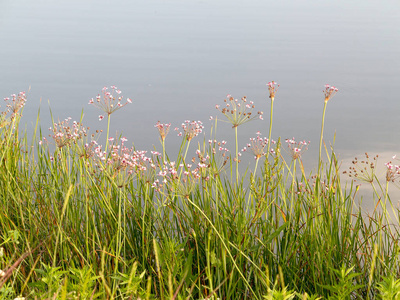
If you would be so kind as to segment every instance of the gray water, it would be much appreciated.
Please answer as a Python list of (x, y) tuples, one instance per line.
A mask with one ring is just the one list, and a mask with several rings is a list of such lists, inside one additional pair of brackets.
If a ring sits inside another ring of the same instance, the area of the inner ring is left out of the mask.
[[(209, 116), (218, 114), (214, 104), (221, 104), (228, 93), (238, 98), (245, 96), (255, 102), (256, 108), (264, 111), (264, 121), (255, 121), (239, 126), (240, 148), (258, 131), (268, 134), (270, 104), (266, 82), (274, 80), (280, 84), (274, 106), (273, 138), (291, 138), (311, 140), (311, 145), (302, 158), (311, 165), (316, 165), (323, 104), (323, 90), (325, 83), (339, 87), (339, 92), (329, 101), (326, 115), (325, 142), (332, 143), (336, 131), (335, 151), (344, 159), (364, 153), (383, 153), (388, 157), (400, 152), (400, 132), (398, 128), (400, 111), (400, 4), (399, 0), (369, 1), (365, 0), (305, 1), (176, 0), (95, 1), (0, 0), (0, 97), (30, 89), (23, 119), (29, 131), (36, 119), (40, 105), (41, 124), (45, 133), (51, 125), (49, 103), (55, 120), (70, 117), (77, 120), (84, 109), (84, 124), (94, 129), (106, 129), (106, 121), (98, 122), (100, 111), (87, 104), (90, 98), (95, 97), (103, 86), (115, 85), (122, 90), (123, 96), (133, 98), (133, 103), (112, 115), (112, 135), (122, 132), (139, 149), (151, 150), (154, 146), (160, 150), (158, 134), (153, 125), (159, 120), (164, 123), (171, 122), (173, 127), (178, 126), (186, 119), (204, 121), (207, 137), (210, 130)], [(229, 141), (233, 152), (233, 131), (230, 125), (219, 123), (218, 137)], [(171, 131), (166, 141), (167, 151), (175, 151), (181, 139)]]

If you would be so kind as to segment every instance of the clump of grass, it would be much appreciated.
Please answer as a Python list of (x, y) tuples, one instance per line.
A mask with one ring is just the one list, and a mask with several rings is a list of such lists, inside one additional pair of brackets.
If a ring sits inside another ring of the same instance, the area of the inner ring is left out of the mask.
[[(240, 175), (237, 127), (263, 115), (260, 111), (255, 118), (250, 114), (255, 105), (245, 98), (239, 100), (229, 97), (221, 111), (236, 131), (236, 144), (232, 155), (226, 142), (215, 140), (218, 117), (215, 121), (213, 134), (196, 148), (190, 142), (204, 129), (201, 122), (187, 121), (182, 124), (182, 142), (179, 153), (168, 155), (165, 143), (170, 124), (155, 123), (161, 138), (162, 153), (131, 148), (123, 136), (109, 137), (110, 115), (130, 101), (122, 104), (121, 92), (115, 87), (90, 101), (108, 115), (106, 143), (104, 149), (99, 140), (100, 128), (92, 134), (83, 124), (83, 120), (70, 123), (70, 118), (52, 125), (49, 139), (45, 139), (38, 123), (31, 141), (18, 131), (22, 106), (16, 112), (6, 111), (2, 114), (0, 162), (0, 296), (6, 299), (153, 299), (368, 299), (398, 297), (399, 291), (396, 275), (399, 269), (398, 222), (386, 210), (388, 204), (398, 214), (390, 199), (389, 184), (399, 184), (399, 168), (387, 162), (386, 184), (378, 184), (374, 174), (369, 184), (379, 185), (373, 190), (379, 207), (366, 215), (358, 205), (357, 189), (352, 182), (346, 186), (342, 185), (340, 162), (333, 149), (327, 150), (326, 163), (322, 159), (323, 123), (321, 133), (318, 169), (306, 176), (301, 156), (309, 142), (287, 139), (289, 155), (282, 151), (281, 138), (272, 143), (272, 110), (277, 84), (271, 81), (269, 88), (271, 99), (271, 117), (268, 138), (252, 138), (246, 148), (255, 155), (255, 166)], [(323, 119), (327, 102), (337, 90), (326, 86)]]

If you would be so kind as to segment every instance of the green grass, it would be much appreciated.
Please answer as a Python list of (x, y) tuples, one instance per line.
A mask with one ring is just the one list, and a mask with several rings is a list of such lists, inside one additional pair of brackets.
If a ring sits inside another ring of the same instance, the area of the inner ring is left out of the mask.
[[(95, 141), (99, 135), (90, 132), (79, 123), (71, 124), (69, 119), (52, 125), (52, 137), (43, 142), (43, 134), (38, 123), (32, 138), (19, 131), (20, 110), (4, 112), (0, 130), (0, 293), (1, 299), (14, 299), (20, 295), (30, 299), (400, 299), (398, 228), (398, 212), (390, 203), (389, 182), (379, 183), (374, 173), (369, 183), (374, 186), (377, 209), (365, 212), (358, 206), (357, 189), (352, 182), (344, 184), (339, 161), (332, 149), (326, 149), (313, 173), (305, 174), (300, 154), (289, 148), (292, 157), (286, 158), (280, 139), (274, 146), (274, 153), (269, 152), (270, 139), (255, 150), (264, 152), (257, 160), (255, 169), (238, 172), (238, 140), (231, 156), (223, 143), (214, 141), (218, 120), (213, 126), (210, 136), (205, 138), (197, 149), (190, 142), (197, 127), (193, 124), (183, 129), (181, 150), (174, 156), (165, 149), (164, 139), (168, 131), (163, 131), (162, 154), (136, 151), (121, 138), (107, 141), (108, 147), (102, 150)], [(236, 132), (241, 129), (244, 122), (232, 127)], [(194, 162), (186, 158), (186, 153), (196, 157)], [(396, 173), (389, 179), (399, 181)], [(389, 214), (387, 207), (391, 207), (394, 213)]]

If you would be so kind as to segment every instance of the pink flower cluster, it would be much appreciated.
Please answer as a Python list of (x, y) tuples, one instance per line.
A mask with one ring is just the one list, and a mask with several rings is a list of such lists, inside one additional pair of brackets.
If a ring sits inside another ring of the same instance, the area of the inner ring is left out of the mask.
[(296, 142), (294, 138), (291, 139), (286, 139), (285, 141), (288, 145), (289, 150), (289, 154), (290, 154), (293, 160), (294, 160), (301, 157), (301, 154), (305, 152), (308, 148), (308, 145), (311, 143), (304, 140), (299, 142)]
[[(70, 123), (71, 117), (53, 124), (53, 126), (48, 129), (53, 133), (49, 135), (54, 141), (57, 147), (60, 148), (75, 143), (82, 138), (87, 135), (87, 129), (80, 123), (74, 120), (71, 126)], [(46, 141), (45, 137), (43, 141)]]
[(329, 101), (337, 92), (338, 90), (336, 87), (332, 86), (331, 86), (328, 84), (325, 85), (325, 90), (323, 90), (325, 97), (325, 102)]
[[(387, 162), (389, 163), (385, 163), (386, 169), (387, 167), (386, 174), (386, 180), (391, 182), (395, 182), (399, 177), (400, 179), (400, 166), (398, 165), (393, 165), (392, 162)], [(396, 156), (392, 157), (395, 158), (395, 157)]]
[[(224, 167), (229, 159), (230, 158), (228, 154), (229, 150), (225, 147), (226, 141), (219, 142), (216, 140), (208, 140), (208, 148), (206, 145), (203, 149), (197, 148), (196, 153), (199, 162), (196, 167), (200, 168), (203, 174), (210, 174), (204, 176), (207, 177), (210, 175), (214, 176), (220, 172)], [(195, 157), (192, 160), (193, 164), (195, 161)]]
[(154, 127), (156, 127), (158, 129), (160, 136), (161, 140), (164, 141), (166, 137), (169, 132), (171, 124), (171, 123), (162, 124), (159, 120)]
[(276, 81), (270, 81), (272, 82), (268, 82), (267, 84), (269, 92), (270, 93), (269, 98), (271, 98), (272, 101), (274, 101), (275, 95), (280, 85), (275, 82)]
[[(111, 92), (108, 91), (108, 87), (103, 87), (101, 94), (97, 94), (96, 99), (90, 99), (89, 104), (93, 105), (103, 111), (109, 116), (114, 112), (128, 104), (132, 103), (132, 100), (129, 98), (126, 99), (125, 103), (122, 103), (123, 99), (123, 96), (121, 96), (121, 91), (115, 86), (111, 86)], [(103, 115), (99, 115), (100, 122), (104, 117)]]
[[(200, 165), (192, 169), (193, 164), (187, 164), (181, 163), (178, 167), (175, 162), (164, 162), (156, 176), (162, 177), (153, 181), (152, 187), (157, 190), (160, 191), (164, 184), (170, 189), (173, 190), (178, 194), (182, 196), (188, 197), (195, 187), (198, 181), (202, 176), (201, 172), (202, 168)], [(205, 180), (209, 180), (206, 177)]]
[(226, 106), (221, 109), (221, 105), (216, 105), (215, 108), (221, 112), (228, 120), (232, 125), (233, 128), (250, 121), (255, 119), (259, 119), (263, 120), (263, 111), (258, 111), (256, 115), (251, 113), (255, 107), (252, 101), (247, 102), (247, 98), (245, 96), (240, 99), (242, 100), (234, 99), (231, 95), (227, 95), (227, 99), (224, 100)]
[[(12, 119), (17, 115), (18, 115), (20, 110), (25, 106), (27, 100), (25, 92), (21, 92), (17, 94), (19, 95), (13, 94), (12, 93), (11, 98), (7, 97), (3, 100), (7, 102), (6, 107), (7, 107), (9, 112), (11, 112), (11, 119)], [(8, 113), (6, 112), (5, 112), (6, 114)]]
[[(269, 151), (267, 150), (269, 149), (265, 149), (268, 145), (268, 138), (264, 137), (263, 139), (261, 136), (261, 132), (256, 132), (257, 136), (254, 138), (250, 138), (250, 143), (249, 143), (240, 151), (242, 152), (251, 151), (254, 155), (255, 159), (257, 160), (266, 154), (265, 150)], [(271, 140), (271, 144), (275, 144), (275, 141)], [(269, 150), (274, 154), (274, 150)]]
[(103, 151), (101, 146), (96, 144), (94, 151), (97, 158), (104, 163), (96, 163), (100, 171), (107, 171), (112, 176), (119, 187), (121, 187), (128, 183), (133, 177), (140, 174), (141, 178), (148, 182), (153, 182), (157, 166), (156, 160), (157, 161), (156, 157), (162, 155), (155, 151), (151, 151), (152, 156), (150, 157), (146, 156), (147, 151), (136, 150), (132, 147), (126, 147), (124, 143), (128, 141), (124, 136), (118, 141), (111, 137), (109, 140), (112, 143), (109, 147), (108, 151)]
[(190, 140), (200, 134), (204, 128), (203, 123), (200, 121), (193, 121), (185, 120), (181, 125), (183, 132), (179, 131), (180, 129), (177, 127), (173, 130), (178, 131), (178, 136), (183, 136), (185, 137), (187, 141), (192, 141)]

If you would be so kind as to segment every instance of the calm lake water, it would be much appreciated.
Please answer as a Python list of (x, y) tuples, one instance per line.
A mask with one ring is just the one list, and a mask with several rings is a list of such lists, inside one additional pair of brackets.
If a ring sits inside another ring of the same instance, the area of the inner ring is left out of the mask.
[[(122, 90), (123, 96), (133, 98), (133, 103), (112, 115), (112, 133), (121, 132), (139, 149), (151, 150), (155, 146), (160, 150), (158, 134), (153, 125), (159, 120), (177, 127), (186, 119), (203, 121), (207, 137), (210, 130), (209, 116), (218, 114), (214, 104), (221, 104), (228, 93), (238, 98), (245, 96), (255, 102), (256, 108), (264, 111), (264, 121), (253, 121), (238, 128), (242, 147), (258, 130), (268, 135), (270, 103), (266, 83), (274, 79), (281, 85), (275, 98), (273, 137), (291, 138), (311, 140), (311, 145), (302, 158), (312, 167), (317, 161), (323, 97), (322, 91), (326, 83), (339, 87), (339, 92), (329, 101), (326, 115), (325, 142), (332, 142), (336, 131), (335, 150), (344, 160), (367, 151), (372, 154), (381, 153), (385, 156), (400, 155), (400, 132), (398, 127), (400, 112), (400, 1), (371, 1), (365, 0), (305, 1), (176, 0), (94, 1), (0, 0), (0, 96), (5, 97), (31, 87), (23, 119), (29, 130), (36, 119), (39, 107), (42, 128), (45, 133), (50, 125), (49, 103), (55, 119), (70, 117), (78, 120), (84, 108), (84, 123), (92, 128), (106, 129), (106, 122), (98, 122), (99, 111), (87, 104), (90, 98), (95, 97), (103, 86), (115, 85)], [(230, 125), (219, 123), (218, 138), (228, 140), (234, 150), (233, 131)], [(167, 150), (174, 151), (180, 140), (172, 130), (166, 141)]]

